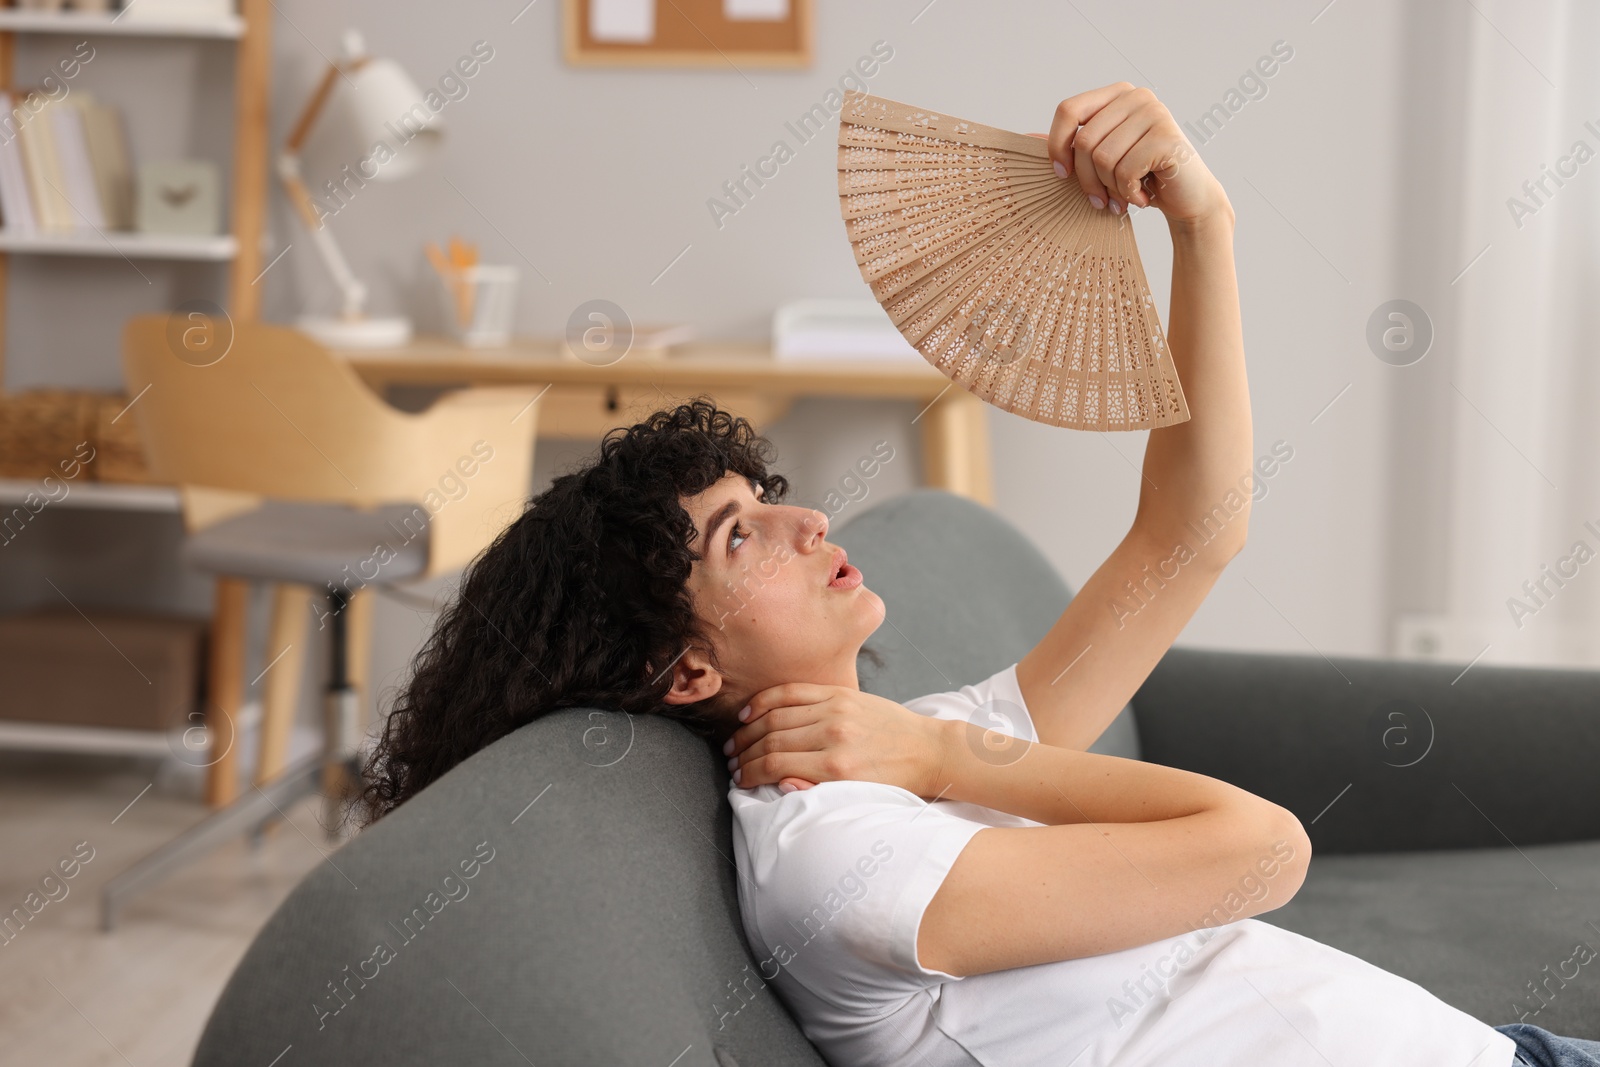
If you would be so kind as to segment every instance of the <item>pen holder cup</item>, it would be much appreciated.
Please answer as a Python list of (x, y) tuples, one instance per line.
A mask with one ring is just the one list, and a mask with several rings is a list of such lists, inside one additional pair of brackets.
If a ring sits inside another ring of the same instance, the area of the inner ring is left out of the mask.
[(443, 317), (451, 336), (469, 347), (486, 347), (503, 346), (509, 343), (519, 274), (515, 265), (477, 265), (453, 270), (438, 279)]

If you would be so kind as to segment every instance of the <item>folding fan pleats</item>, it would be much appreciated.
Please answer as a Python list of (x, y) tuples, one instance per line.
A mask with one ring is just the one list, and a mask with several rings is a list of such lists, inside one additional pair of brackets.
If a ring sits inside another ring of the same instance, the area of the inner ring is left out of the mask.
[(840, 115), (838, 168), (842, 215), (863, 277), (908, 342), (952, 381), (993, 405), (1035, 421), (1078, 429), (1133, 430), (1181, 423), (1189, 417), (1127, 217), (1092, 208), (1077, 181), (1056, 176), (1043, 140), (927, 111), (859, 92), (850, 92)]

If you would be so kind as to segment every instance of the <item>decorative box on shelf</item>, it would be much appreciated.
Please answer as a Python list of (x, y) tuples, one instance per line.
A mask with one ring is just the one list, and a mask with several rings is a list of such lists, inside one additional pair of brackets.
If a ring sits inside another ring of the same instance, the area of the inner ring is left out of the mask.
[(66, 606), (0, 618), (0, 674), (7, 682), (0, 700), (0, 720), (132, 730), (173, 731), (197, 725), (201, 657), (206, 621), (191, 618), (86, 608), (92, 627), (84, 625), (85, 616)]

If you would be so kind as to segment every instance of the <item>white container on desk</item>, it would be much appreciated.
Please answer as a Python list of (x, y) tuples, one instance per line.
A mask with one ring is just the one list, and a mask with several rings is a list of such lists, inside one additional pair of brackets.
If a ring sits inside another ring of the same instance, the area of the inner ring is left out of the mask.
[(476, 265), (453, 270), (449, 279), (440, 278), (438, 289), (447, 330), (452, 337), (469, 347), (497, 347), (506, 345), (510, 342), (519, 272), (517, 267), (509, 265)]

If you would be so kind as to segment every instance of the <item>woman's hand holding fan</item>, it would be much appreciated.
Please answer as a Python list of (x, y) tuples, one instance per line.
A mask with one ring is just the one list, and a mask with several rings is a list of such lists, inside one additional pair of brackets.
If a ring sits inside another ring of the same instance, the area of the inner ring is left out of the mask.
[(1231, 216), (1233, 211), (1220, 185), (1180, 129), (1171, 113), (1148, 88), (1136, 88), (1126, 81), (1069, 97), (1058, 105), (1050, 133), (1029, 135), (1045, 139), (1056, 174), (1063, 178), (1074, 176), (1092, 205), (1121, 215), (1128, 205), (1159, 208), (1171, 225), (1194, 225), (1215, 214)]

